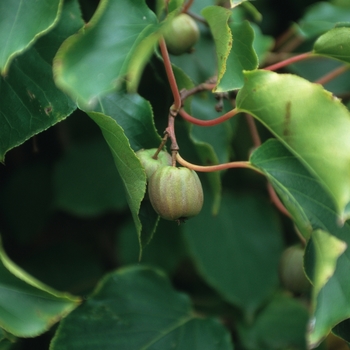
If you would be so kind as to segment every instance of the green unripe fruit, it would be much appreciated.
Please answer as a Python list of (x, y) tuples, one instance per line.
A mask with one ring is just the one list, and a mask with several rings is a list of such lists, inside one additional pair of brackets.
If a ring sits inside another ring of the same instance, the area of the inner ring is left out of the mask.
[(147, 178), (148, 180), (158, 168), (162, 166), (168, 166), (172, 164), (172, 158), (170, 154), (165, 151), (160, 151), (160, 152), (157, 157), (157, 159), (152, 158), (158, 149), (154, 148), (152, 149), (142, 149), (136, 152), (136, 154), (145, 170)]
[(188, 14), (182, 13), (173, 19), (171, 23), (164, 33), (164, 38), (169, 52), (174, 55), (180, 55), (190, 51), (198, 40), (200, 35), (199, 29), (196, 23)]
[(198, 214), (201, 210), (203, 203), (203, 192), (200, 180), (196, 172), (187, 168), (183, 167), (164, 166), (159, 168), (149, 179), (148, 192), (151, 203), (156, 212), (164, 219), (182, 221)]
[(288, 248), (283, 252), (280, 262), (280, 280), (283, 286), (288, 290), (296, 294), (300, 294), (308, 291), (311, 285), (305, 274), (303, 267), (303, 259), (304, 251), (301, 246), (296, 245)]

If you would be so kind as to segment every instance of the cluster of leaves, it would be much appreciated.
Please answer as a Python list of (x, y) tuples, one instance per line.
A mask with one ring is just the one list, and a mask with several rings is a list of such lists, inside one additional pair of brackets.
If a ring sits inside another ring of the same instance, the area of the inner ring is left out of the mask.
[[(345, 103), (350, 86), (344, 64), (350, 63), (350, 5), (345, 1), (320, 2), (310, 7), (301, 20), (291, 26), (289, 41), (307, 53), (307, 59), (288, 67), (293, 74), (275, 73), (268, 69), (268, 59), (283, 57), (283, 45), (271, 55), (274, 39), (262, 34), (257, 24), (261, 15), (251, 3), (233, 0), (217, 4), (210, 0), (192, 2), (190, 12), (206, 24), (199, 23), (201, 35), (193, 53), (171, 58), (178, 89), (189, 89), (216, 76), (215, 94), (230, 97), (223, 105), (224, 111), (232, 110), (232, 101), (239, 114), (229, 121), (207, 128), (176, 119), (176, 133), (182, 157), (197, 164), (211, 165), (249, 158), (249, 163), (260, 175), (246, 169), (209, 173), (202, 177), (205, 197), (202, 213), (181, 226), (159, 220), (146, 197), (146, 175), (135, 153), (138, 149), (158, 147), (162, 138), (156, 130), (164, 130), (173, 100), (157, 44), (170, 22), (182, 9), (184, 0), (157, 1), (152, 6), (141, 0), (101, 0), (88, 23), (84, 24), (78, 0), (12, 1), (0, 2), (0, 162), (10, 161), (2, 170), (3, 184), (0, 188), (1, 223), (4, 245), (11, 259), (0, 249), (0, 349), (15, 349), (21, 346), (19, 338), (50, 334), (50, 349), (234, 349), (276, 349), (317, 347), (331, 331), (350, 342), (349, 232), (350, 172), (350, 114)], [(312, 292), (297, 298), (286, 292), (278, 280), (278, 265), (284, 245), (295, 243), (294, 224), (305, 243), (305, 270), (312, 283)], [(185, 110), (202, 120), (216, 119), (214, 93), (205, 92), (186, 99)], [(246, 113), (256, 118), (263, 143), (253, 151), (244, 118)], [(282, 218), (270, 202), (266, 189), (266, 178), (278, 194), (293, 220)], [(344, 74), (323, 87), (311, 82), (339, 67)], [(136, 265), (140, 250), (143, 264)]]

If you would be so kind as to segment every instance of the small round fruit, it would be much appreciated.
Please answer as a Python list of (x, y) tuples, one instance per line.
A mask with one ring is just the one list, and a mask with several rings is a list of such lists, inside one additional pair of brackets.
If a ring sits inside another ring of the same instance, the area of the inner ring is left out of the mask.
[(280, 264), (280, 280), (283, 286), (292, 293), (299, 294), (309, 291), (311, 285), (305, 274), (303, 267), (303, 261), (304, 251), (302, 247), (298, 245), (296, 245), (288, 248), (283, 252), (281, 257)]
[(200, 180), (196, 172), (187, 168), (183, 167), (164, 166), (155, 171), (149, 180), (148, 192), (151, 203), (155, 211), (163, 218), (169, 220), (175, 220), (179, 222), (196, 215), (200, 212), (203, 204), (203, 192)]
[(169, 52), (174, 55), (180, 55), (190, 51), (198, 40), (200, 35), (199, 29), (195, 21), (188, 14), (182, 13), (174, 18), (164, 33), (164, 38)]
[(157, 150), (156, 148), (151, 148), (153, 149), (142, 149), (136, 152), (136, 154), (145, 170), (147, 178), (148, 180), (156, 170), (161, 166), (168, 166), (172, 164), (172, 158), (170, 154), (165, 151), (161, 151), (158, 155), (157, 159), (152, 158), (154, 154), (155, 154)]

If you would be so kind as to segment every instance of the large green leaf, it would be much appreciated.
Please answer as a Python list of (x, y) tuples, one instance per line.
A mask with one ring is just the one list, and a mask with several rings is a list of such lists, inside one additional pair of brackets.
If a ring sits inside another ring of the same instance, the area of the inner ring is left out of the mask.
[(311, 276), (313, 284), (313, 296), (314, 308), (315, 310), (317, 296), (322, 288), (325, 286), (328, 281), (333, 275), (336, 268), (336, 264), (339, 257), (347, 248), (347, 244), (334, 236), (322, 230), (317, 230), (312, 233), (313, 246), (315, 257), (315, 265), (313, 269), (313, 276)]
[(80, 299), (54, 290), (38, 281), (13, 263), (7, 256), (1, 246), (0, 248), (0, 327), (17, 336), (26, 337), (31, 337), (36, 336), (46, 331), (55, 323), (72, 311), (80, 303)]
[(327, 32), (319, 38), (315, 43), (313, 53), (333, 58), (350, 64), (350, 43), (349, 39), (350, 35), (350, 27), (341, 27), (339, 28), (335, 28)]
[(117, 234), (116, 250), (118, 258), (123, 265), (129, 265), (139, 263), (155, 266), (160, 268), (164, 271), (170, 273), (174, 272), (185, 255), (185, 249), (179, 226), (174, 224), (174, 222), (165, 220), (159, 220), (156, 231), (151, 241), (143, 250), (141, 262), (139, 259), (139, 245), (135, 231), (135, 226), (131, 220), (125, 224)]
[(98, 100), (98, 104), (95, 106), (94, 111), (103, 113), (112, 117), (123, 130), (133, 150), (137, 151), (142, 148), (146, 149), (151, 148), (157, 148), (161, 142), (161, 138), (157, 132), (154, 124), (152, 107), (149, 102), (136, 93), (132, 94), (121, 91), (121, 92), (109, 94)]
[(310, 6), (307, 10), (302, 18), (298, 23), (297, 27), (298, 31), (303, 37), (308, 38), (312, 38), (322, 34), (329, 30), (333, 28), (340, 22), (350, 22), (350, 6), (341, 6), (334, 3), (330, 3), (321, 1)]
[(52, 59), (59, 46), (66, 37), (74, 33), (82, 24), (79, 7), (76, 1), (71, 0), (66, 2), (62, 12), (61, 19), (56, 28), (38, 40), (34, 47), (27, 51), (13, 62), (7, 75), (0, 80), (0, 161), (4, 160), (5, 152), (19, 145), (34, 135), (46, 129), (67, 117), (75, 108), (75, 104), (55, 86), (52, 76)]
[[(157, 40), (155, 33), (159, 28), (155, 14), (148, 8), (144, 1), (136, 0), (104, 0), (99, 3), (98, 8), (91, 20), (78, 34), (67, 39), (61, 47), (54, 60), (54, 72), (57, 85), (72, 96), (84, 108), (93, 107), (97, 101), (97, 98), (113, 90), (121, 85), (125, 78), (129, 79), (138, 79), (141, 67), (145, 64)], [(141, 44), (140, 52), (136, 51)], [(129, 72), (132, 76), (125, 77)], [(130, 72), (130, 64), (132, 64), (132, 71)]]
[(232, 36), (231, 31), (227, 23), (229, 18), (231, 15), (231, 11), (219, 6), (209, 6), (202, 10), (202, 14), (208, 23), (210, 27), (215, 43), (216, 48), (217, 62), (218, 71), (217, 72), (217, 85), (219, 85), (221, 80), (225, 74), (227, 61), (232, 47)]
[[(309, 238), (313, 228), (311, 224), (318, 221), (312, 217), (312, 212), (300, 198), (301, 195), (305, 195), (309, 192), (313, 193), (320, 188), (319, 181), (312, 177), (308, 171), (302, 166), (297, 158), (283, 147), (281, 143), (274, 139), (270, 139), (252, 153), (250, 160), (253, 165), (262, 170), (269, 181), (282, 200), (285, 206), (291, 215), (299, 230), (305, 238)], [(298, 189), (295, 188), (295, 184), (298, 184)], [(293, 173), (293, 177), (289, 176)]]
[(306, 337), (306, 332), (308, 317), (308, 312), (305, 306), (296, 300), (286, 296), (277, 295), (258, 313), (252, 324), (238, 324), (239, 335), (245, 345), (245, 349), (254, 350), (268, 349), (269, 350), (294, 349), (307, 350)]
[(192, 311), (189, 299), (186, 295), (176, 292), (164, 274), (159, 271), (143, 267), (129, 267), (110, 274), (102, 280), (90, 298), (80, 307), (62, 321), (52, 342), (50, 349), (54, 350), (73, 349), (77, 350), (82, 349), (86, 350), (100, 348), (105, 350), (112, 349), (179, 349), (188, 350), (193, 349), (224, 350), (233, 348), (231, 342), (229, 334), (217, 320), (211, 319), (197, 318)]
[(146, 189), (146, 174), (141, 164), (134, 151), (131, 149), (129, 141), (123, 130), (111, 116), (97, 112), (89, 112), (88, 114), (97, 124), (101, 129), (103, 135), (111, 151), (117, 168), (124, 185), (126, 193), (126, 198), (130, 208), (139, 238), (141, 244), (141, 236), (142, 225), (138, 215), (140, 210), (141, 202), (144, 196)]
[[(309, 336), (310, 343), (316, 344), (330, 332), (331, 328), (341, 321), (350, 317), (350, 312), (348, 306), (348, 301), (350, 297), (350, 284), (347, 277), (350, 266), (350, 253), (348, 248), (342, 255), (344, 244), (350, 246), (350, 227), (348, 222), (340, 226), (335, 206), (329, 194), (306, 168), (304, 164), (277, 140), (270, 140), (257, 149), (251, 157), (252, 164), (260, 168), (267, 176), (285, 204), (293, 215), (293, 219), (308, 226), (308, 234), (313, 230), (321, 229), (315, 236), (315, 243), (312, 234), (305, 255), (305, 267), (308, 274), (311, 278), (316, 278), (318, 293), (313, 292), (312, 301), (314, 310), (312, 316), (312, 325)], [(327, 254), (321, 254), (320, 244)], [(334, 236), (328, 236), (327, 232)], [(301, 213), (296, 215), (292, 213)]]
[(226, 62), (226, 70), (216, 88), (217, 92), (229, 91), (241, 88), (244, 83), (244, 79), (243, 70), (255, 70), (258, 66), (258, 61), (257, 56), (253, 48), (254, 36), (254, 31), (248, 21), (244, 21), (239, 23), (232, 21), (229, 24), (232, 34), (233, 44), (232, 42), (232, 47)]
[(237, 110), (250, 113), (260, 121), (287, 147), (294, 153), (321, 182), (324, 187), (332, 196), (340, 216), (344, 219), (344, 209), (350, 200), (350, 147), (349, 135), (350, 131), (350, 113), (342, 103), (319, 85), (290, 74), (279, 74), (272, 72), (260, 70), (245, 73), (246, 83), (237, 95)]
[(209, 193), (205, 193), (205, 202), (202, 211), (198, 216), (187, 221), (183, 228), (190, 251), (200, 272), (207, 282), (228, 301), (241, 308), (247, 317), (251, 316), (262, 304), (278, 285), (278, 278), (277, 273), (279, 260), (282, 248), (282, 239), (277, 219), (271, 207), (259, 197), (250, 195), (223, 195), (221, 208), (218, 214), (213, 216), (210, 209), (211, 199)]
[(38, 38), (50, 30), (58, 21), (63, 1), (61, 0), (52, 0), (48, 2), (45, 0), (36, 1), (32, 0), (25, 1), (21, 0), (5, 0), (0, 2), (0, 32), (2, 33), (0, 37), (0, 74), (5, 75), (8, 71), (11, 61), (18, 55), (33, 44)]
[[(126, 187), (128, 201), (134, 220), (141, 247), (148, 243), (155, 229), (158, 219), (157, 215), (148, 201), (142, 201), (145, 191), (146, 182), (145, 173), (138, 159), (132, 150), (136, 151), (142, 148), (157, 148), (162, 141), (155, 128), (152, 109), (150, 103), (137, 94), (128, 94), (122, 91), (118, 93), (111, 93), (100, 99), (95, 111), (102, 112), (107, 118), (109, 127), (113, 128), (108, 131), (107, 127), (100, 124), (101, 118), (94, 119), (101, 128), (114, 157), (120, 175)], [(124, 160), (125, 154), (124, 153), (127, 149), (127, 158), (132, 164), (131, 168), (125, 166), (127, 162)], [(119, 135), (111, 138), (113, 132)], [(88, 113), (92, 118), (92, 113)], [(124, 144), (123, 148), (120, 143)]]

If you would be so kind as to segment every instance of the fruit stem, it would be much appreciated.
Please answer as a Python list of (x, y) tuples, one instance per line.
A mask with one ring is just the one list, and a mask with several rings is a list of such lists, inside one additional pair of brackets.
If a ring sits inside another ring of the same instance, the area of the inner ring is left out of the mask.
[(251, 169), (261, 174), (263, 174), (260, 170), (254, 167), (250, 162), (246, 161), (238, 161), (225, 163), (216, 165), (208, 166), (204, 166), (193, 164), (185, 160), (181, 157), (179, 153), (177, 153), (176, 158), (177, 162), (186, 167), (195, 171), (200, 172), (211, 172), (223, 170), (233, 168), (246, 168)]
[(310, 58), (314, 57), (313, 56), (312, 52), (306, 52), (292, 57), (287, 59), (263, 68), (263, 69), (268, 70), (274, 71), (296, 62), (304, 60)]
[(221, 116), (217, 118), (210, 120), (202, 120), (195, 118), (190, 115), (182, 108), (181, 108), (179, 112), (180, 115), (186, 120), (192, 123), (193, 124), (206, 127), (210, 126), (217, 125), (231, 118), (237, 114), (238, 110), (235, 108)]
[(152, 157), (153, 159), (157, 160), (158, 158), (158, 156), (161, 150), (162, 150), (166, 143), (169, 135), (167, 134), (169, 133), (165, 133), (164, 137), (163, 137), (161, 142), (158, 148), (155, 153)]
[(166, 45), (165, 41), (163, 37), (161, 37), (159, 44), (161, 53), (163, 58), (164, 64), (165, 69), (170, 86), (174, 99), (174, 111), (178, 112), (182, 105), (181, 97), (178, 89), (175, 77), (173, 72), (171, 63)]

